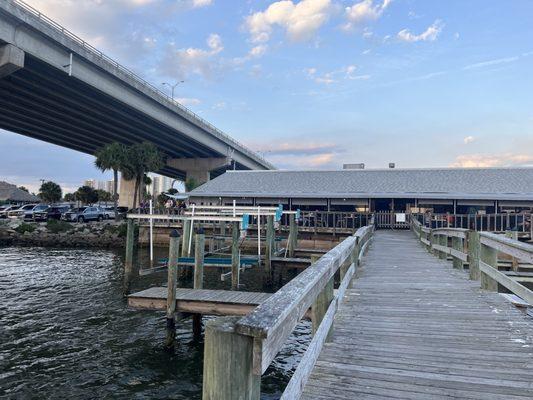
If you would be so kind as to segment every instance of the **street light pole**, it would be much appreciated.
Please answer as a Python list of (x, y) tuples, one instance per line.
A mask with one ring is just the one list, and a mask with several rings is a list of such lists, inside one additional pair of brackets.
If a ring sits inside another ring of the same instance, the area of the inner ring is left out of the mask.
[(171, 89), (171, 98), (173, 102), (174, 100), (174, 91), (176, 87), (177, 86), (182, 83), (184, 83), (184, 80), (182, 80), (175, 83), (176, 84), (172, 84), (165, 82), (163, 82), (162, 85), (166, 85), (170, 87)]

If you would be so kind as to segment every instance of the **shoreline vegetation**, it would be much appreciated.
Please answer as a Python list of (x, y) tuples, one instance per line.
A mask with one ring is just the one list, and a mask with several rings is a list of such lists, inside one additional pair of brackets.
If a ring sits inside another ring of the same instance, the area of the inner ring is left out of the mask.
[(127, 228), (125, 221), (112, 221), (81, 223), (71, 223), (64, 221), (51, 220), (46, 222), (26, 222), (18, 220), (11, 221), (7, 220), (0, 220), (0, 246), (10, 246), (14, 245), (29, 246), (56, 247), (91, 248), (116, 248), (123, 247), (125, 242)]

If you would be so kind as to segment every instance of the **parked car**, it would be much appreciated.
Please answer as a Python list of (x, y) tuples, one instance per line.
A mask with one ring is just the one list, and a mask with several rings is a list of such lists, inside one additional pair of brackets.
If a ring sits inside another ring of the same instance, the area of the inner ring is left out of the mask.
[(45, 204), (39, 204), (35, 206), (30, 210), (25, 212), (23, 216), (24, 220), (26, 221), (30, 221), (35, 220), (35, 213), (43, 212), (47, 210), (50, 206)]
[(18, 208), (8, 212), (8, 217), (23, 217), (25, 213), (32, 210), (38, 204), (28, 204), (21, 206)]
[(8, 214), (9, 211), (13, 211), (19, 208), (19, 206), (17, 205), (4, 205), (0, 207), (0, 218), (7, 218)]
[(37, 221), (60, 220), (63, 214), (64, 214), (70, 210), (70, 206), (52, 206), (47, 209), (42, 211), (34, 212), (34, 220)]
[[(107, 219), (115, 219), (116, 217), (114, 209), (114, 207), (102, 207), (102, 209), (104, 213), (104, 218)], [(118, 212), (118, 209), (117, 210)]]
[(63, 219), (67, 221), (76, 222), (85, 222), (93, 220), (102, 221), (104, 218), (104, 211), (100, 207), (92, 206), (85, 207), (81, 207), (70, 210), (63, 214)]

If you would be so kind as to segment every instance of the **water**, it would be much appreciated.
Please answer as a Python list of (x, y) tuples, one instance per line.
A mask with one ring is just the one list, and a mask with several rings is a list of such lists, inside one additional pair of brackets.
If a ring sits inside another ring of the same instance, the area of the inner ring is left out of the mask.
[[(163, 349), (165, 317), (163, 312), (129, 310), (122, 295), (123, 283), (123, 270), (122, 257), (114, 251), (102, 250), (56, 249), (7, 247), (0, 249), (0, 398), (13, 399), (60, 399), (65, 398), (88, 399), (201, 399), (203, 344), (193, 341), (191, 321), (178, 324), (177, 337), (178, 345), (171, 354)], [(309, 341), (309, 323), (305, 322), (297, 327), (296, 331), (262, 379), (262, 399), (278, 399)], [(136, 278), (132, 283), (133, 291), (161, 284), (165, 278), (165, 272)], [(229, 282), (220, 282), (220, 269), (206, 268), (206, 288), (229, 288)], [(246, 290), (263, 290), (257, 272), (248, 270), (241, 275)], [(146, 252), (140, 252), (141, 266), (147, 265)], [(291, 277), (284, 272), (278, 282), (285, 281)], [(164, 255), (165, 250), (159, 250), (159, 257)]]

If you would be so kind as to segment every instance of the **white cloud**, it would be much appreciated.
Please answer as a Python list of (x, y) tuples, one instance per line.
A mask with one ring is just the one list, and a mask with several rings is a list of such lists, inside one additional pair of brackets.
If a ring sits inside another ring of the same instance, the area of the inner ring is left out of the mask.
[(385, 0), (380, 4), (374, 4), (374, 0), (363, 0), (345, 8), (345, 17), (347, 21), (342, 28), (345, 30), (350, 30), (367, 21), (371, 20), (375, 20), (379, 18), (390, 4), (392, 0)]
[(407, 42), (430, 41), (435, 41), (441, 32), (444, 26), (443, 22), (437, 19), (433, 24), (428, 27), (425, 31), (418, 35), (411, 33), (409, 29), (404, 29), (398, 32), (397, 36), (399, 40)]
[(216, 110), (222, 110), (227, 108), (227, 106), (226, 102), (222, 101), (218, 101), (220, 102), (215, 103), (212, 108)]
[(212, 4), (213, 2), (213, 0), (192, 0), (192, 7), (195, 8), (199, 8), (208, 6)]
[(265, 53), (267, 49), (267, 45), (260, 45), (253, 47), (249, 52), (249, 56), (253, 58), (257, 58), (262, 57)]
[(520, 58), (517, 56), (512, 56), (514, 57), (510, 57), (504, 58), (491, 60), (472, 64), (468, 65), (463, 68), (465, 70), (475, 69), (479, 68), (488, 67), (496, 65), (510, 63), (518, 60)]
[(206, 41), (208, 49), (193, 48), (177, 49), (172, 48), (167, 53), (160, 68), (163, 73), (171, 76), (175, 76), (180, 78), (184, 78), (189, 75), (194, 74), (200, 75), (204, 77), (210, 77), (218, 65), (214, 58), (217, 55), (224, 49), (221, 37), (217, 34), (210, 34)]
[(186, 106), (191, 105), (197, 105), (201, 103), (201, 102), (199, 99), (195, 98), (176, 98), (175, 100), (179, 103)]
[(475, 137), (473, 136), (466, 136), (463, 140), (464, 143), (466, 144), (473, 143), (471, 142), (475, 141)]
[(332, 12), (331, 0), (302, 0), (298, 3), (294, 3), (290, 0), (283, 0), (272, 3), (266, 10), (254, 13), (246, 17), (245, 26), (251, 36), (252, 42), (257, 43), (267, 42), (270, 38), (274, 26), (278, 26), (285, 30), (286, 34), (291, 41), (303, 41), (311, 39), (325, 22), (327, 21)]
[(349, 65), (339, 69), (321, 74), (318, 74), (318, 70), (313, 67), (304, 69), (303, 71), (308, 78), (318, 83), (327, 85), (338, 82), (341, 80), (365, 80), (370, 78), (371, 76), (367, 74), (361, 75), (357, 74), (357, 65)]
[(477, 154), (461, 155), (457, 156), (454, 162), (449, 166), (456, 167), (470, 168), (479, 167), (495, 167), (518, 166), (531, 166), (533, 163), (533, 155), (512, 153), (504, 153), (502, 154)]

